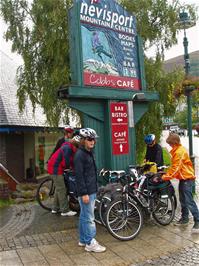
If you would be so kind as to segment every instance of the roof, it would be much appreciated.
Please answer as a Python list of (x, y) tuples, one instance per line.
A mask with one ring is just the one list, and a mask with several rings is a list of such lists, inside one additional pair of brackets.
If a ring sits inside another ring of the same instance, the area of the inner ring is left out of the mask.
[[(171, 59), (165, 61), (164, 64), (164, 69), (168, 72), (170, 72), (174, 70), (174, 69), (179, 67), (184, 68), (184, 55), (180, 55), (180, 56), (175, 57)], [(191, 53), (189, 53), (190, 63), (190, 75), (193, 76), (199, 76), (199, 50)]]
[(19, 112), (17, 95), (16, 74), (17, 66), (15, 62), (10, 57), (0, 50), (0, 127), (11, 126), (40, 127), (44, 127), (48, 126), (48, 124), (42, 108), (39, 106), (36, 107), (35, 114), (33, 113), (33, 109), (30, 100), (27, 101), (25, 109), (23, 113)]

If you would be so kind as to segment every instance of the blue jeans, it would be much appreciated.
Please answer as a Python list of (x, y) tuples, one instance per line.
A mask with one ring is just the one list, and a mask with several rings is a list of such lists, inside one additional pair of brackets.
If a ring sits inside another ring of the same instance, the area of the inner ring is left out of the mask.
[(179, 185), (179, 198), (181, 206), (181, 215), (183, 220), (189, 220), (189, 210), (195, 219), (193, 220), (199, 222), (199, 211), (197, 206), (193, 198), (192, 191), (192, 189), (194, 184), (194, 180), (180, 180)]
[(78, 198), (80, 206), (79, 226), (79, 236), (80, 242), (86, 244), (90, 244), (91, 240), (96, 237), (96, 227), (94, 219), (94, 210), (95, 204), (96, 194), (91, 194), (93, 195), (89, 195), (89, 203), (87, 204), (83, 203), (82, 198), (80, 197)]

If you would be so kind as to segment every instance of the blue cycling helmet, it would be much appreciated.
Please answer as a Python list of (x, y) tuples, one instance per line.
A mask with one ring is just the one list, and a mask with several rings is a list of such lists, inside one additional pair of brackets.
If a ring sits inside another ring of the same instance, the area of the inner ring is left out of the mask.
[(148, 134), (150, 135), (145, 136), (144, 140), (147, 145), (151, 145), (155, 139), (155, 135), (153, 134)]

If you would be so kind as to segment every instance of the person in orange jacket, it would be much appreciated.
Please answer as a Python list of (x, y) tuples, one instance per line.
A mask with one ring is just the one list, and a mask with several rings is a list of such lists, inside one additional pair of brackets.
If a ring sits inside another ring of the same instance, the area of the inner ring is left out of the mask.
[(181, 218), (174, 225), (184, 225), (188, 224), (189, 220), (189, 210), (193, 216), (194, 220), (194, 224), (191, 232), (195, 232), (199, 233), (199, 211), (197, 206), (193, 198), (192, 191), (193, 187), (195, 178), (193, 166), (188, 154), (185, 148), (181, 144), (179, 135), (173, 133), (169, 135), (166, 141), (172, 148), (170, 152), (172, 157), (171, 159), (172, 163), (170, 168), (168, 169), (167, 173), (162, 176), (162, 179), (166, 181), (175, 178), (179, 180), (179, 199), (181, 206)]

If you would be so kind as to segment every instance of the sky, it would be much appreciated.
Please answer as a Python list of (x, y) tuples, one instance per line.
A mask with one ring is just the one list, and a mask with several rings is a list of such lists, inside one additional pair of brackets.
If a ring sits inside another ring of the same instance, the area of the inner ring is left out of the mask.
[[(16, 63), (21, 64), (22, 62), (21, 58), (17, 54), (11, 53), (11, 43), (5, 41), (2, 36), (6, 29), (6, 26), (1, 17), (0, 19), (0, 49), (12, 58)], [(189, 43), (188, 46), (188, 52), (190, 53), (194, 51), (199, 50), (199, 20), (198, 20), (195, 26), (191, 28), (186, 30), (187, 38)], [(183, 42), (183, 38), (184, 34), (183, 31), (180, 31), (177, 37), (178, 43), (178, 44), (173, 46), (172, 48), (167, 51), (165, 51), (165, 60), (172, 58), (176, 56), (184, 54)], [(181, 5), (186, 4), (195, 4), (198, 8), (198, 14), (199, 16), (199, 0), (180, 0)], [(153, 54), (153, 49), (152, 49), (147, 54), (150, 56), (154, 55)]]

